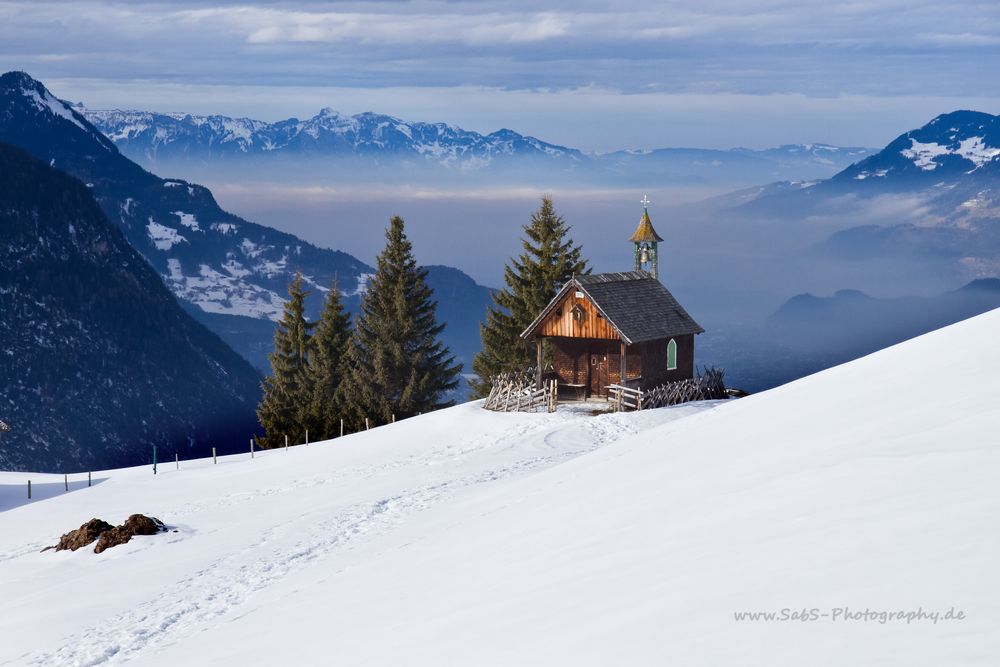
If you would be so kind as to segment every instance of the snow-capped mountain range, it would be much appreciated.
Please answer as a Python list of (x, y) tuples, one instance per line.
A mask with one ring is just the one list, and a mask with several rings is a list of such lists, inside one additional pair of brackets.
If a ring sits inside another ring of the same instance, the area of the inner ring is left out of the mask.
[[(71, 105), (56, 98), (42, 83), (19, 71), (0, 75), (0, 140), (20, 147), (51, 166), (71, 174), (89, 186), (108, 218), (120, 226), (130, 243), (145, 257), (189, 311), (259, 368), (267, 368), (266, 353), (271, 349), (274, 321), (280, 317), (288, 284), (299, 270), (312, 294), (308, 302), (309, 316), (316, 317), (335, 276), (351, 310), (357, 309), (372, 267), (347, 253), (315, 246), (292, 235), (242, 219), (221, 209), (207, 188), (179, 179), (164, 179), (150, 173), (121, 154), (116, 146)], [(429, 267), (431, 288), (452, 298), (441, 300), (438, 319), (448, 323), (443, 339), (466, 362), (478, 344), (478, 322), (489, 300), (489, 290), (474, 283), (468, 276), (448, 267)]]
[(441, 123), (407, 122), (387, 115), (368, 113), (347, 116), (327, 107), (308, 120), (292, 118), (273, 123), (246, 118), (234, 118), (218, 115), (201, 116), (182, 113), (160, 113), (141, 111), (93, 111), (80, 107), (82, 114), (127, 153), (138, 149), (152, 159), (189, 155), (207, 159), (237, 155), (293, 153), (338, 155), (405, 156), (420, 158), (448, 167), (467, 167), (484, 166), (495, 160), (509, 156), (580, 160), (585, 158), (580, 151), (552, 144), (505, 129), (486, 135)]
[[(926, 192), (933, 210), (942, 214), (951, 213), (956, 194), (972, 195), (957, 203), (967, 209), (982, 209), (986, 201), (977, 201), (993, 191), (1000, 176), (1000, 117), (981, 112), (960, 110), (938, 116), (922, 127), (903, 133), (881, 150), (850, 165), (829, 179), (790, 183), (780, 182), (747, 191), (743, 199), (733, 198), (736, 203), (773, 201), (769, 197), (797, 198), (803, 201), (822, 200), (826, 195), (841, 197), (846, 194), (869, 197), (892, 192)], [(789, 208), (789, 212), (800, 212), (801, 206)]]
[(975, 225), (976, 219), (997, 217), (1000, 213), (1000, 116), (974, 111), (956, 111), (938, 116), (922, 127), (902, 134), (881, 150), (847, 167), (829, 179), (793, 182), (778, 182), (731, 194), (719, 199), (721, 203), (767, 213), (796, 216), (834, 208), (840, 203), (851, 205), (887, 195), (905, 195), (921, 199), (921, 223), (927, 226), (948, 226), (967, 229)]
[(443, 175), (473, 178), (478, 175), (505, 180), (531, 180), (543, 173), (550, 179), (642, 183), (755, 183), (784, 178), (827, 178), (854, 161), (871, 154), (872, 149), (836, 147), (824, 144), (788, 145), (764, 150), (677, 148), (618, 151), (599, 155), (551, 143), (505, 128), (486, 135), (441, 123), (409, 122), (390, 116), (371, 112), (348, 116), (327, 108), (307, 120), (292, 118), (273, 123), (253, 119), (141, 111), (91, 110), (80, 105), (75, 108), (131, 158), (149, 168), (168, 167), (201, 176), (198, 168), (207, 165), (223, 171), (251, 166), (265, 168), (278, 162), (282, 170), (314, 171), (317, 160), (327, 168), (347, 167), (335, 172), (339, 178), (372, 175), (384, 180), (387, 171), (401, 172), (409, 179), (425, 179)]
[[(816, 249), (828, 259), (856, 261), (883, 261), (890, 258), (923, 263), (922, 271), (954, 274), (957, 281), (1000, 276), (1000, 116), (975, 111), (961, 110), (939, 115), (920, 128), (903, 133), (884, 148), (827, 179), (773, 183), (736, 192), (713, 200), (721, 215), (806, 223), (811, 220), (849, 222)], [(932, 269), (928, 261), (941, 262)]]
[(923, 127), (904, 133), (879, 152), (846, 169), (835, 178), (839, 181), (850, 179), (858, 181), (882, 179), (887, 182), (898, 183), (933, 184), (942, 180), (970, 175), (981, 170), (994, 174), (1000, 174), (1000, 116), (974, 111), (955, 111), (935, 118)]

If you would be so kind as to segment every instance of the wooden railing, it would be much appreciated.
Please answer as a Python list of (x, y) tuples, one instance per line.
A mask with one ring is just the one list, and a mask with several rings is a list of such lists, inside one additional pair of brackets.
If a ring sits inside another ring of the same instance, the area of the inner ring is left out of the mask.
[(728, 394), (724, 382), (724, 370), (707, 367), (699, 377), (668, 383), (646, 390), (635, 389), (618, 385), (612, 385), (608, 387), (610, 401), (614, 403), (616, 411), (650, 409), (699, 400), (707, 400), (727, 398)]
[(616, 411), (633, 410), (641, 410), (643, 407), (643, 393), (641, 389), (633, 388), (616, 384), (607, 387), (608, 391), (608, 400), (614, 404)]
[(536, 388), (535, 372), (533, 368), (523, 371), (502, 374), (494, 377), (492, 390), (483, 403), (483, 408), (495, 411), (510, 412), (517, 411), (530, 412), (542, 407), (548, 412), (555, 412), (557, 403), (557, 380), (545, 380), (540, 388)]

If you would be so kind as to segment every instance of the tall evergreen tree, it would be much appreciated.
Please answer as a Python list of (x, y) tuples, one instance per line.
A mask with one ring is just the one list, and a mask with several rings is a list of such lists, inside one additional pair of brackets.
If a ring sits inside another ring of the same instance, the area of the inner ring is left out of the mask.
[(530, 224), (524, 226), (523, 251), (517, 259), (512, 258), (505, 268), (505, 288), (494, 294), (494, 305), (488, 309), (486, 322), (481, 325), (482, 350), (474, 359), (472, 365), (478, 379), (472, 381), (473, 392), (478, 396), (486, 396), (491, 388), (490, 378), (502, 372), (523, 369), (536, 363), (533, 349), (519, 337), (568, 279), (575, 275), (589, 272), (580, 247), (567, 238), (570, 227), (555, 211), (551, 197), (543, 196), (540, 207), (532, 216)]
[(314, 440), (335, 437), (339, 431), (339, 419), (344, 416), (340, 401), (339, 387), (346, 370), (347, 356), (351, 337), (350, 316), (343, 308), (337, 277), (326, 297), (322, 313), (311, 341), (311, 348), (305, 374), (309, 401), (304, 405), (301, 419), (303, 426)]
[(348, 359), (349, 369), (341, 385), (342, 400), (352, 429), (363, 428), (365, 416), (377, 423), (387, 423), (392, 417), (403, 418), (447, 406), (447, 392), (455, 388), (460, 367), (454, 363), (454, 358), (438, 338), (444, 327), (436, 322), (436, 303), (426, 281), (426, 270), (418, 267), (412, 253), (412, 245), (405, 235), (403, 220), (397, 216), (392, 218), (386, 234), (388, 244), (377, 259), (375, 275), (371, 278), (357, 319)]
[(298, 273), (288, 289), (289, 300), (285, 303), (283, 317), (275, 329), (274, 350), (269, 356), (272, 372), (263, 382), (263, 396), (257, 412), (261, 424), (265, 430), (265, 436), (261, 443), (262, 447), (276, 447), (284, 443), (285, 434), (294, 441), (304, 436), (304, 429), (301, 423), (302, 407), (308, 400), (307, 385), (305, 381), (310, 344), (310, 331), (315, 325), (308, 322), (305, 317), (305, 300), (307, 293), (302, 289), (302, 275)]

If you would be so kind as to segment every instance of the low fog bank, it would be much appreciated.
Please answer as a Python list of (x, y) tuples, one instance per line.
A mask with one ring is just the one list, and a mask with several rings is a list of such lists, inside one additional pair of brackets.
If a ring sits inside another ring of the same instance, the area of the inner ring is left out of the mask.
[(666, 284), (707, 321), (760, 322), (790, 297), (806, 291), (825, 295), (844, 288), (860, 289), (881, 297), (935, 293), (977, 276), (966, 275), (951, 262), (937, 262), (923, 258), (873, 258), (855, 261), (826, 255), (817, 251), (833, 233), (860, 224), (906, 222), (909, 216), (864, 217), (848, 214), (804, 221), (775, 218), (746, 218), (729, 209), (699, 203), (717, 192), (707, 188), (613, 189), (524, 188), (453, 190), (379, 185), (344, 187), (207, 182), (222, 206), (248, 219), (291, 232), (318, 245), (340, 249), (370, 263), (384, 243), (384, 230), (390, 215), (404, 216), (420, 262), (458, 267), (484, 286), (501, 287), (504, 262), (521, 251), (521, 228), (537, 208), (542, 194), (553, 195), (558, 212), (572, 225), (572, 237), (581, 244), (595, 271), (630, 270), (632, 257), (629, 239), (643, 211), (639, 200), (648, 193), (653, 224), (665, 240), (661, 247), (661, 274)]
[(877, 298), (936, 295), (959, 287), (979, 275), (951, 257), (930, 255), (862, 256), (829, 252), (829, 238), (860, 225), (895, 225), (919, 220), (921, 208), (911, 202), (878, 200), (876, 207), (863, 202), (799, 220), (793, 216), (749, 215), (731, 206), (712, 188), (677, 187), (656, 189), (504, 188), (450, 190), (416, 186), (366, 185), (347, 186), (256, 184), (208, 181), (221, 206), (246, 218), (290, 232), (319, 245), (343, 250), (370, 264), (384, 244), (384, 230), (390, 215), (403, 215), (419, 262), (457, 267), (485, 286), (501, 287), (504, 264), (521, 250), (521, 233), (544, 192), (553, 195), (558, 212), (571, 224), (573, 234), (596, 272), (631, 270), (632, 253), (628, 238), (640, 221), (642, 195), (651, 197), (650, 215), (661, 237), (661, 278), (708, 332), (699, 338), (697, 364), (725, 366), (731, 384), (756, 392), (810, 373), (927, 330), (925, 326), (901, 323), (889, 337), (861, 330), (843, 351), (819, 343), (795, 345), (768, 319), (792, 297), (805, 293), (824, 297), (849, 288)]

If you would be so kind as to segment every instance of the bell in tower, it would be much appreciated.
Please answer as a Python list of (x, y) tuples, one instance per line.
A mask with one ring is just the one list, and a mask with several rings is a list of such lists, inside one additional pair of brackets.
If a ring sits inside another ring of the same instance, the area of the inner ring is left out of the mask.
[(637, 228), (629, 240), (634, 244), (635, 271), (644, 270), (658, 280), (658, 242), (663, 240), (656, 232), (649, 217), (647, 207), (650, 202), (645, 195), (641, 202), (644, 207), (644, 212)]

